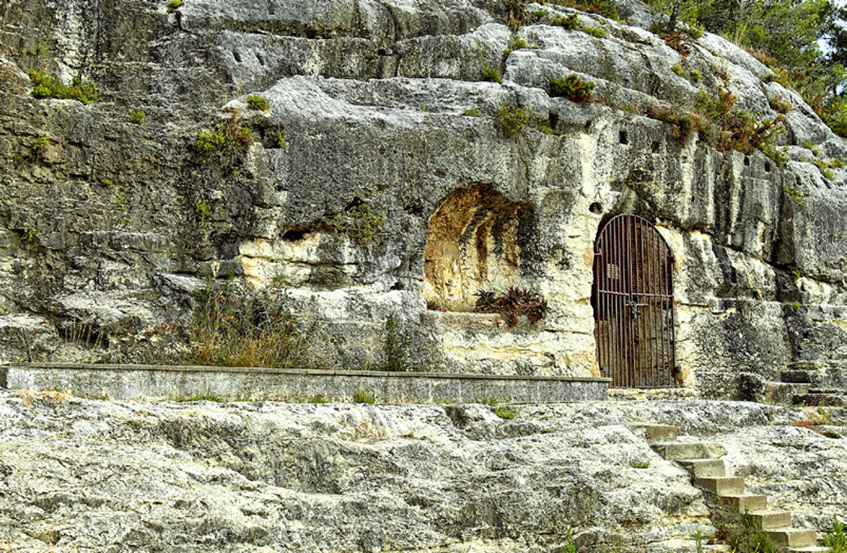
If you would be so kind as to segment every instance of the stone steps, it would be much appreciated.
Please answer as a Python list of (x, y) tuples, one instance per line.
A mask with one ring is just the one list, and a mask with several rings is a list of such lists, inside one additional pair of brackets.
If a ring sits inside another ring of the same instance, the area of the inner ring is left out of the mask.
[(734, 516), (748, 516), (751, 523), (766, 533), (770, 538), (777, 550), (792, 553), (810, 553), (825, 552), (829, 549), (817, 547), (817, 534), (813, 529), (791, 528), (792, 518), (790, 512), (779, 510), (769, 510), (767, 496), (745, 492), (744, 478), (728, 475), (722, 457), (727, 453), (722, 444), (714, 442), (678, 442), (678, 429), (664, 425), (650, 425), (640, 424), (632, 429), (647, 439), (653, 449), (665, 459), (678, 462), (692, 474), (693, 484), (715, 495), (718, 504)]

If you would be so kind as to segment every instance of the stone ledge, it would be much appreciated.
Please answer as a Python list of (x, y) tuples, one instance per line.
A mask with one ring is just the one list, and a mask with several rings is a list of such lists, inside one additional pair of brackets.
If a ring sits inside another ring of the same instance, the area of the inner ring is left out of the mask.
[(224, 400), (259, 400), (304, 401), (319, 394), (329, 401), (349, 401), (357, 391), (365, 389), (374, 393), (379, 403), (471, 402), (483, 397), (493, 397), (513, 403), (545, 403), (606, 400), (610, 379), (548, 376), (535, 377), (459, 374), (358, 371), (328, 371), (296, 369), (149, 365), (112, 365), (55, 363), (33, 364), (9, 364), (0, 370), (5, 374), (6, 387), (11, 390), (56, 390), (83, 397), (118, 399), (180, 399), (196, 397), (212, 397)]

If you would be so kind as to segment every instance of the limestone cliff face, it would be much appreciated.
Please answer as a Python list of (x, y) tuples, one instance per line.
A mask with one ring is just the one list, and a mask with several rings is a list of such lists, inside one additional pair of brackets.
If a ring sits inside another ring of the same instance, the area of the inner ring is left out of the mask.
[[(597, 371), (592, 303), (594, 239), (611, 214), (635, 213), (655, 224), (674, 254), (677, 349), (684, 385), (712, 397), (738, 395), (742, 371), (770, 380), (791, 361), (847, 358), (847, 226), (844, 169), (824, 177), (806, 144), (814, 145), (821, 160), (847, 158), (847, 144), (828, 129), (798, 95), (767, 79), (769, 68), (713, 34), (690, 40), (687, 58), (649, 31), (652, 15), (639, 3), (620, 6), (626, 24), (556, 6), (525, 5), (526, 23), (516, 33), (528, 46), (507, 51), (513, 40), (503, 2), (483, 0), (187, 1), (176, 10), (154, 1), (14, 0), (0, 6), (0, 173), (3, 183), (0, 204), (0, 316), (4, 359), (91, 355), (138, 361), (179, 349), (195, 290), (207, 275), (244, 277), (256, 286), (282, 282), (345, 355), (335, 361), (355, 368), (374, 356), (388, 314), (395, 313), (413, 336), (411, 357), (431, 370), (536, 374), (588, 375)], [(694, 134), (680, 137), (679, 125), (638, 114), (691, 109), (702, 92), (713, 93), (720, 84), (737, 96), (737, 105), (764, 121), (779, 116), (773, 107), (787, 106), (784, 167), (761, 153), (720, 152)], [(478, 288), (502, 291), (512, 286), (533, 290), (548, 301), (548, 315), (536, 324), (502, 325), (493, 316), (464, 312)], [(66, 79), (78, 74), (98, 84), (104, 99), (88, 106), (72, 100), (36, 99), (22, 69), (30, 65)], [(198, 132), (234, 119), (257, 137), (248, 151), (204, 157), (194, 145)], [(549, 78), (573, 74), (595, 84), (595, 102), (579, 103), (550, 95)], [(508, 137), (496, 120), (502, 105), (527, 108), (535, 117), (522, 132)], [(601, 28), (593, 34), (552, 25), (555, 17), (574, 13), (583, 29)], [(267, 98), (269, 110), (248, 109), (250, 93)], [(147, 114), (141, 126), (128, 121), (128, 112), (141, 109)], [(502, 72), (503, 83), (481, 81), (485, 70)], [(20, 54), (41, 42), (50, 47), (44, 55)]]

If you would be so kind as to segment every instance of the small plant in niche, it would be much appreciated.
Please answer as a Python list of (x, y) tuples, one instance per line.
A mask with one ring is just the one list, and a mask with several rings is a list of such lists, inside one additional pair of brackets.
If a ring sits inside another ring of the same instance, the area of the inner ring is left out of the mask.
[(262, 111), (266, 111), (270, 109), (269, 102), (264, 97), (257, 95), (249, 95), (246, 99), (246, 103), (249, 109), (253, 110)]
[(543, 299), (537, 294), (511, 286), (506, 293), (499, 296), (493, 292), (481, 289), (476, 292), (477, 298), (475, 308), (476, 312), (488, 313), (495, 312), (502, 315), (508, 326), (515, 326), (520, 316), (526, 316), (532, 323), (536, 323), (546, 316), (548, 308), (547, 301)]
[(382, 243), (379, 234), (386, 219), (386, 215), (383, 211), (376, 209), (372, 203), (380, 199), (382, 194), (373, 189), (371, 190), (372, 200), (355, 197), (347, 206), (342, 213), (339, 220), (334, 224), (336, 235), (342, 235), (364, 246), (371, 245), (378, 246)]
[(237, 172), (244, 161), (248, 150), (255, 140), (254, 132), (240, 124), (240, 114), (236, 111), (226, 120), (220, 123), (214, 131), (202, 130), (198, 132), (193, 145), (196, 152), (204, 156), (218, 155), (219, 160), (229, 172)]
[(804, 191), (799, 188), (789, 185), (784, 185), (783, 190), (788, 197), (798, 206), (804, 206), (807, 195)]
[(479, 107), (477, 106), (473, 106), (473, 107), (468, 109), (463, 112), (463, 116), (472, 117), (480, 117), (481, 115), (481, 111)]
[(591, 99), (592, 94), (595, 84), (590, 82), (581, 80), (576, 74), (572, 74), (564, 79), (552, 77), (548, 77), (550, 84), (550, 95), (554, 97), (564, 97), (575, 102), (585, 102)]
[(129, 112), (128, 116), (128, 120), (132, 123), (139, 125), (144, 125), (146, 115), (144, 111), (139, 109), (134, 109)]
[(575, 14), (570, 14), (565, 16), (554, 14), (552, 18), (553, 25), (559, 26), (567, 30), (578, 30), (581, 25), (578, 16)]
[(501, 104), (498, 110), (497, 122), (506, 137), (510, 137), (521, 134), (526, 124), (533, 115), (530, 109), (505, 104)]
[(16, 159), (20, 162), (26, 162), (33, 163), (42, 160), (45, 151), (50, 142), (49, 137), (43, 136), (39, 136), (32, 140), (27, 147), (29, 151), (24, 154), (18, 154)]
[(185, 2), (182, 0), (170, 0), (167, 5), (167, 9), (168, 13), (172, 13), (182, 6)]
[(520, 414), (521, 409), (513, 406), (504, 405), (502, 406), (498, 406), (493, 409), (494, 414), (503, 419), (509, 420), (514, 419)]
[(502, 76), (498, 70), (490, 65), (483, 52), (481, 46), (478, 41), (476, 44), (479, 57), (483, 65), (483, 70), (481, 76), (481, 80), (498, 83), (502, 83), (503, 79)]
[(70, 85), (63, 84), (59, 79), (32, 68), (27, 72), (33, 85), (33, 97), (38, 98), (73, 99), (87, 105), (98, 101), (102, 98), (98, 88), (94, 83), (86, 83), (78, 76), (73, 78)]
[(376, 400), (374, 393), (370, 391), (365, 389), (361, 389), (354, 394), (353, 399), (353, 403), (374, 404)]
[(198, 228), (205, 229), (207, 223), (207, 219), (211, 214), (211, 207), (208, 202), (204, 199), (198, 201), (195, 205), (195, 210), (196, 224)]

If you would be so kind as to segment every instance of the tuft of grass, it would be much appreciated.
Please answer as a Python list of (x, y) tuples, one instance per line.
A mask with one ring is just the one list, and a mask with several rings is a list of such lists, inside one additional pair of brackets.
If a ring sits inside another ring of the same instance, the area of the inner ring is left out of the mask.
[(216, 284), (210, 279), (205, 286), (195, 294), (195, 306), (189, 330), (190, 351), (184, 360), (188, 364), (220, 366), (271, 367), (314, 366), (313, 359), (317, 329), (307, 323), (295, 308), (286, 290), (275, 286), (256, 291), (237, 281), (229, 280), (221, 284)]
[(801, 308), (801, 304), (798, 302), (793, 302), (792, 304), (792, 308), (795, 312), (799, 312)]
[(139, 109), (134, 109), (129, 111), (128, 116), (129, 122), (139, 125), (144, 125), (146, 115), (144, 111)]
[(492, 67), (484, 67), (482, 74), (482, 80), (490, 82), (493, 82), (502, 84), (503, 80), (502, 74), (496, 69)]
[(604, 38), (608, 33), (608, 29), (604, 27), (600, 26), (595, 26), (585, 25), (582, 29), (583, 31), (592, 36), (598, 38)]
[(316, 404), (328, 403), (328, 401), (322, 394), (318, 394), (309, 398), (307, 402), (309, 403)]
[(250, 95), (246, 98), (246, 102), (249, 109), (253, 110), (262, 111), (266, 111), (270, 109), (269, 101), (263, 97), (258, 95)]
[(590, 82), (581, 80), (576, 74), (572, 74), (563, 79), (548, 77), (550, 84), (550, 96), (557, 97), (564, 97), (575, 102), (586, 102), (591, 99), (592, 94), (595, 84)]
[(649, 460), (640, 461), (632, 460), (628, 463), (632, 468), (641, 469), (649, 468), (650, 464)]
[(286, 140), (282, 132), (280, 131), (276, 131), (275, 136), (275, 143), (277, 147), (281, 149), (285, 149), (287, 145)]
[(834, 180), (834, 173), (827, 164), (823, 161), (819, 159), (814, 159), (813, 161), (814, 165), (818, 168), (820, 172), (826, 179), (830, 180)]
[(501, 104), (498, 110), (497, 122), (506, 137), (511, 137), (522, 134), (525, 126), (532, 116), (531, 110), (511, 105)]
[(530, 12), (532, 16), (533, 16), (539, 19), (543, 19), (547, 17), (549, 13), (550, 12), (546, 9), (540, 8), (542, 9), (537, 9)]
[(374, 404), (376, 401), (375, 395), (371, 392), (365, 389), (361, 389), (353, 395), (353, 402), (355, 403)]
[(732, 531), (727, 537), (727, 541), (736, 553), (776, 553), (776, 549), (768, 535), (754, 524), (749, 514), (745, 513), (742, 526)]
[(182, 0), (170, 0), (167, 5), (167, 9), (168, 13), (172, 13), (182, 6), (185, 2)]
[(47, 147), (50, 143), (49, 137), (45, 136), (39, 136), (32, 140), (27, 147), (29, 151), (24, 154), (18, 154), (16, 159), (20, 162), (36, 162), (41, 160)]
[(473, 106), (473, 107), (468, 109), (463, 112), (463, 116), (474, 117), (480, 117), (481, 115), (481, 111), (479, 107), (477, 106)]
[(38, 70), (32, 68), (27, 72), (33, 85), (33, 91), (32, 93), (35, 98), (45, 98), (68, 99), (76, 100), (86, 105), (94, 103), (101, 99), (101, 95), (97, 86), (93, 83), (86, 83), (78, 76), (73, 78), (70, 85), (63, 84), (59, 79)]
[(511, 52), (516, 50), (529, 48), (529, 46), (524, 39), (523, 39), (516, 34), (514, 34), (511, 39), (506, 51), (506, 55)]
[(520, 414), (521, 409), (519, 408), (506, 405), (502, 405), (494, 408), (493, 412), (499, 417), (503, 419), (509, 420), (514, 419)]
[(805, 201), (807, 197), (807, 193), (800, 189), (796, 187), (789, 185), (784, 185), (783, 190), (786, 195), (797, 205), (801, 207), (805, 205)]
[(495, 394), (484, 394), (478, 397), (474, 394), (474, 402), (485, 405), (492, 406), (492, 407), (497, 405), (501, 402), (501, 398)]
[(565, 16), (554, 14), (552, 18), (553, 25), (559, 26), (567, 30), (571, 31), (580, 29), (581, 24), (577, 15), (575, 14), (570, 14)]
[(680, 64), (676, 63), (671, 68), (673, 72), (680, 76), (684, 76), (684, 70)]

